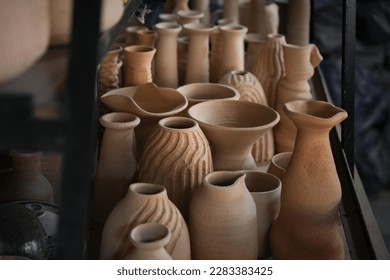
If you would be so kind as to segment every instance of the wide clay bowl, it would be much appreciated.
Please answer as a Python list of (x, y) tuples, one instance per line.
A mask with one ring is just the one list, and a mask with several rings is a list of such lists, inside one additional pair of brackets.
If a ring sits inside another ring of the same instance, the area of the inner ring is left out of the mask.
[(188, 115), (197, 121), (208, 139), (212, 148), (213, 162), (215, 170), (233, 170), (256, 169), (256, 164), (251, 153), (253, 144), (267, 131), (271, 129), (277, 124), (280, 118), (279, 114), (274, 110), (267, 106), (251, 102), (234, 100), (211, 100), (193, 105), (188, 111)]

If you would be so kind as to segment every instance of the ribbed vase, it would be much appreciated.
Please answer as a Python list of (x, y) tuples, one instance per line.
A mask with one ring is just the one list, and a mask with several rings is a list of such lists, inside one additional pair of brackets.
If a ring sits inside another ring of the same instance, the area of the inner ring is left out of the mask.
[(159, 126), (149, 139), (145, 146), (144, 153), (140, 164), (139, 181), (164, 185), (167, 190), (168, 196), (173, 203), (178, 207), (184, 217), (187, 218), (189, 206), (193, 192), (201, 185), (203, 177), (207, 174), (213, 171), (212, 159), (209, 144), (205, 136), (196, 121), (183, 117), (168, 117), (159, 121)]
[(152, 63), (156, 50), (155, 48), (149, 46), (139, 45), (132, 45), (124, 48), (125, 63), (124, 64), (124, 86), (134, 86), (149, 83), (151, 83), (153, 78), (152, 71)]
[(165, 247), (166, 251), (170, 254), (173, 259), (190, 259), (190, 247), (189, 232), (186, 224), (180, 212), (174, 204), (169, 199), (165, 187), (161, 185), (146, 183), (135, 183), (130, 185), (126, 195), (114, 208), (107, 219), (103, 229), (100, 256), (101, 259), (124, 259), (131, 251), (133, 247), (128, 237), (130, 232), (138, 225), (150, 222), (159, 223), (167, 226), (171, 234), (171, 239)]

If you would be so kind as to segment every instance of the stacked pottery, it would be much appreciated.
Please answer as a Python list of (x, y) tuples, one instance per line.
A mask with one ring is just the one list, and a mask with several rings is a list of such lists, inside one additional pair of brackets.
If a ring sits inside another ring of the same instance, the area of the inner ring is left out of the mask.
[(165, 188), (161, 185), (146, 183), (135, 183), (130, 185), (127, 193), (123, 199), (116, 205), (108, 217), (104, 226), (102, 237), (100, 255), (100, 259), (124, 259), (134, 248), (129, 239), (129, 235), (136, 226), (150, 222), (163, 224), (168, 228), (171, 236), (169, 242), (165, 245), (165, 249), (170, 256), (175, 260), (182, 259), (191, 259), (189, 232), (186, 224), (180, 212), (176, 207), (169, 199)]
[(347, 117), (347, 113), (342, 109), (323, 101), (309, 100), (297, 100), (286, 103), (283, 107), (288, 118), (292, 120), (297, 127), (297, 135), (293, 152), (283, 179), (283, 185), (281, 197), (281, 206), (279, 215), (271, 229), (270, 241), (272, 254), (275, 259), (341, 259), (345, 257), (343, 240), (340, 233), (339, 216), (338, 211), (341, 200), (341, 187), (330, 146), (329, 135), (330, 130), (341, 122)]
[(190, 216), (189, 223), (191, 238), (192, 259), (209, 259), (230, 259), (234, 260), (245, 259), (257, 259), (258, 250), (257, 233), (256, 206), (252, 197), (245, 185), (245, 174), (240, 171), (216, 171), (205, 176), (201, 187), (193, 196), (190, 207)]

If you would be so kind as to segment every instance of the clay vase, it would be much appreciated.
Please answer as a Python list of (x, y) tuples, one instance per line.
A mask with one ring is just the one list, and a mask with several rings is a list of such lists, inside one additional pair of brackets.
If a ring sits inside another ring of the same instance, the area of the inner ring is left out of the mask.
[(222, 35), (222, 57), (220, 69), (219, 74), (220, 74), (219, 79), (224, 75), (230, 71), (234, 70), (239, 71), (243, 71), (245, 67), (245, 48), (244, 44), (245, 36), (248, 30), (246, 26), (235, 24), (227, 24), (219, 27)]
[(276, 154), (272, 157), (267, 170), (267, 173), (271, 174), (277, 177), (283, 182), (283, 178), (288, 166), (292, 153), (293, 152), (282, 152), (284, 153), (280, 153)]
[(255, 202), (257, 213), (258, 260), (271, 257), (271, 254), (269, 242), (269, 236), (271, 228), (279, 213), (280, 209), (280, 200), (282, 185), (280, 179), (273, 175), (257, 171), (252, 170), (250, 171), (244, 171), (246, 175), (245, 184), (252, 196)]
[(153, 82), (133, 87), (126, 87), (110, 91), (105, 94), (101, 97), (101, 101), (112, 110), (118, 112), (128, 112), (137, 115), (141, 120), (140, 124), (135, 128), (135, 132), (137, 141), (137, 159), (141, 159), (143, 148), (147, 140), (156, 128), (160, 119), (177, 114), (184, 110), (187, 107), (188, 103), (187, 99), (179, 92), (173, 88), (157, 87)]
[(313, 99), (309, 82), (314, 73), (314, 68), (318, 66), (322, 59), (318, 49), (315, 45), (311, 44), (304, 47), (288, 44), (282, 45), (285, 71), (285, 76), (280, 81), (277, 88), (275, 104), (275, 108), (280, 115), (281, 119), (278, 125), (274, 129), (276, 151), (279, 153), (293, 150), (296, 134), (296, 127), (285, 114), (282, 108), (286, 102), (299, 99)]
[(245, 54), (245, 70), (250, 71), (253, 67), (253, 66), (256, 61), (258, 56), (261, 49), (265, 43), (266, 39), (266, 36), (261, 35), (257, 33), (247, 33), (245, 37), (245, 41), (247, 46)]
[(281, 197), (281, 206), (280, 213), (271, 230), (270, 241), (272, 254), (275, 259), (344, 259), (344, 245), (340, 232), (338, 211), (341, 200), (341, 187), (334, 161), (329, 139), (329, 133), (332, 128), (347, 118), (347, 114), (344, 110), (324, 101), (308, 100), (297, 100), (286, 103), (283, 107), (287, 116), (292, 120), (297, 127), (297, 135), (294, 150), (283, 178), (283, 185)]
[(276, 3), (272, 3), (266, 4), (266, 0), (250, 0), (250, 7), (249, 12), (247, 16), (249, 19), (249, 23), (248, 27), (250, 32), (259, 34), (261, 36), (266, 36), (269, 34), (275, 34), (278, 32), (279, 22), (279, 7)]
[(155, 48), (149, 46), (139, 45), (132, 45), (124, 48), (124, 71), (125, 71), (123, 83), (125, 87), (134, 86), (153, 82), (152, 81), (152, 63), (156, 50)]
[(179, 37), (177, 41), (178, 45), (178, 73), (179, 85), (184, 85), (185, 83), (186, 70), (187, 64), (188, 52), (189, 40), (188, 36), (184, 36), (186, 37)]
[(0, 189), (0, 201), (3, 202), (22, 201), (26, 200), (33, 201), (38, 201), (50, 203), (54, 203), (54, 196), (52, 187), (50, 183), (42, 173), (41, 164), (42, 152), (29, 152), (11, 151), (10, 155), (12, 159), (13, 167), (11, 174), (5, 183)]
[(134, 249), (126, 255), (125, 260), (172, 260), (171, 256), (167, 252), (164, 247), (168, 244), (171, 237), (169, 229), (165, 225), (157, 223), (145, 223), (137, 226), (130, 232), (129, 237)]
[(245, 185), (245, 174), (240, 171), (215, 171), (205, 176), (202, 185), (197, 192), (194, 193), (190, 207), (190, 215), (189, 224), (191, 239), (192, 258), (200, 260), (208, 260), (212, 259), (216, 260), (229, 259), (235, 260), (252, 259), (257, 259), (258, 250), (257, 237), (257, 229), (256, 206), (252, 197)]
[(169, 199), (173, 202), (180, 211), (187, 221), (189, 207), (192, 195), (200, 186), (205, 175), (213, 171), (211, 152), (209, 144), (204, 134), (197, 123), (193, 119), (182, 117), (167, 117), (159, 121), (159, 126), (151, 136), (145, 146), (143, 156), (140, 164), (139, 181), (164, 185), (167, 191)]
[(224, 0), (223, 3), (223, 18), (231, 20), (236, 24), (237, 24), (240, 22), (239, 13), (239, 0)]
[(286, 24), (286, 37), (287, 43), (302, 46), (306, 46), (309, 42), (310, 33), (311, 1), (309, 0), (290, 0), (287, 5)]
[(189, 116), (197, 121), (205, 134), (211, 146), (212, 152), (214, 170), (247, 170), (256, 169), (256, 163), (251, 153), (253, 144), (259, 139), (278, 122), (280, 117), (276, 111), (264, 105), (245, 101), (227, 100), (212, 100), (193, 105), (188, 111)]
[(177, 43), (179, 32), (183, 29), (179, 24), (166, 22), (162, 22), (155, 25), (155, 29), (158, 35), (158, 39), (156, 45), (156, 52), (154, 60), (154, 82), (157, 86), (166, 87), (177, 88), (179, 84), (178, 69), (178, 41)]
[(192, 9), (196, 10), (197, 11), (201, 11), (204, 15), (204, 16), (201, 20), (202, 23), (206, 23), (207, 24), (211, 23), (210, 20), (210, 0), (194, 0), (192, 4)]
[[(201, 11), (191, 10), (181, 10), (177, 12), (178, 20), (177, 18), (177, 23), (183, 26), (188, 23), (197, 24), (201, 23), (201, 19), (205, 16), (204, 15)], [(179, 37), (181, 37), (188, 36), (187, 32), (188, 31), (183, 28), (179, 35)]]
[(189, 3), (188, 5), (189, 0), (174, 0), (175, 4), (172, 11), (175, 12), (182, 11), (182, 10), (186, 11), (189, 10)]
[(123, 50), (122, 46), (114, 45), (106, 54), (101, 61), (98, 73), (98, 95), (99, 97), (103, 94), (110, 90), (115, 89), (120, 87), (120, 73), (123, 62), (120, 56)]
[(157, 38), (157, 34), (155, 30), (145, 29), (138, 29), (135, 31), (136, 37), (136, 44), (138, 45), (142, 45), (152, 47), (153, 47), (154, 49)]
[[(254, 103), (261, 104), (268, 106), (268, 104), (263, 88), (255, 76), (251, 73), (247, 71), (237, 71), (233, 70), (224, 75), (220, 81), (220, 83), (230, 86), (236, 89), (240, 94), (240, 100)], [(274, 139), (272, 130), (269, 130), (258, 140), (254, 143), (252, 150), (252, 154), (256, 162), (263, 162), (271, 159), (274, 154)]]
[(103, 115), (100, 119), (100, 123), (104, 128), (104, 132), (100, 148), (96, 174), (93, 198), (92, 215), (93, 220), (101, 224), (103, 224), (109, 214), (115, 205), (123, 198), (127, 191), (129, 184), (135, 182), (137, 178), (136, 142), (134, 130), (140, 123), (140, 118), (130, 113), (118, 112), (114, 112)]
[(125, 29), (126, 40), (125, 41), (125, 46), (127, 46), (136, 45), (137, 43), (137, 33), (136, 35), (137, 30), (148, 30), (148, 27), (144, 26), (130, 25), (132, 26), (127, 26)]
[(123, 199), (116, 205), (108, 217), (103, 229), (100, 256), (101, 259), (124, 259), (132, 249), (132, 245), (129, 240), (128, 235), (137, 225), (149, 222), (160, 223), (164, 225), (169, 229), (171, 236), (170, 240), (165, 248), (169, 255), (175, 260), (191, 258), (189, 232), (186, 224), (180, 212), (172, 202), (168, 198), (166, 189), (161, 185), (146, 183), (135, 183), (130, 185), (127, 193)]
[(282, 77), (285, 75), (283, 54), (282, 45), (285, 44), (285, 36), (278, 34), (272, 35), (272, 34), (267, 36), (267, 38), (263, 46), (259, 52), (258, 56), (251, 70), (251, 71), (256, 77), (262, 85), (267, 98), (268, 104), (270, 107), (275, 108), (275, 103), (277, 87)]
[(197, 24), (192, 23), (188, 23), (183, 26), (187, 33), (189, 38), (189, 42), (187, 54), (187, 62), (186, 69), (185, 84), (205, 82), (210, 82), (209, 73), (210, 73), (209, 66), (209, 38), (210, 34), (216, 27), (212, 24), (205, 24), (201, 23)]
[(159, 18), (159, 22), (164, 22), (177, 23), (177, 17), (178, 17), (176, 13), (160, 13), (158, 17)]

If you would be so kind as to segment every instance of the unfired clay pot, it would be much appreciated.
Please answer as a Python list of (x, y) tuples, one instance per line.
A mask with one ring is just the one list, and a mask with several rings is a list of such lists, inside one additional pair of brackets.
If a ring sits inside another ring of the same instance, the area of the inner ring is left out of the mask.
[(339, 218), (338, 212), (341, 199), (341, 188), (334, 161), (329, 139), (329, 131), (347, 117), (346, 111), (331, 104), (323, 101), (309, 100), (297, 100), (286, 103), (283, 107), (287, 116), (292, 120), (297, 127), (297, 135), (294, 150), (283, 178), (280, 213), (271, 230), (270, 238), (272, 254), (275, 259), (341, 259), (345, 257), (343, 240), (340, 233)]
[(143, 156), (140, 162), (139, 181), (164, 185), (171, 200), (178, 208), (186, 220), (188, 216), (189, 206), (193, 192), (197, 190), (201, 184), (204, 176), (213, 171), (213, 166), (210, 147), (205, 135), (195, 120), (183, 117), (167, 117), (159, 121), (159, 126), (151, 136), (145, 146)]
[(239, 0), (226, 0), (224, 1), (223, 2), (223, 18), (231, 20), (235, 23), (237, 24), (240, 22), (239, 13)]
[(309, 42), (310, 33), (311, 1), (309, 0), (289, 0), (287, 7), (286, 22), (286, 35), (287, 43), (293, 44), (301, 46), (306, 46)]
[(211, 100), (194, 105), (188, 111), (189, 116), (197, 121), (208, 139), (212, 148), (212, 153), (214, 170), (231, 170), (256, 169), (256, 163), (251, 153), (253, 144), (260, 138), (278, 122), (280, 117), (276, 111), (264, 105), (254, 103), (245, 101), (227, 100)]
[(100, 256), (101, 259), (123, 259), (131, 252), (132, 248), (128, 235), (137, 225), (149, 222), (160, 223), (168, 227), (171, 234), (170, 240), (165, 247), (166, 251), (170, 254), (173, 259), (190, 259), (190, 242), (188, 228), (180, 212), (173, 203), (169, 200), (164, 186), (155, 184), (145, 183), (134, 183), (129, 186), (129, 190), (125, 196), (114, 208), (107, 219), (103, 229)]
[(253, 66), (253, 65), (256, 61), (258, 56), (261, 49), (264, 45), (266, 40), (266, 36), (261, 35), (257, 33), (247, 33), (245, 37), (245, 41), (247, 45), (246, 51), (245, 54), (245, 70), (250, 71), (252, 70)]
[(170, 231), (165, 225), (157, 223), (145, 223), (137, 226), (130, 232), (129, 237), (134, 249), (126, 255), (125, 259), (130, 260), (172, 260), (171, 256), (167, 252), (164, 247), (168, 244), (171, 237)]
[(236, 260), (243, 259), (256, 259), (258, 251), (257, 238), (257, 229), (256, 206), (252, 197), (245, 185), (245, 174), (240, 171), (216, 171), (205, 176), (201, 187), (193, 196), (190, 207), (190, 217), (189, 224), (191, 237), (192, 259), (213, 260), (228, 259)]
[(192, 8), (197, 11), (201, 11), (204, 15), (204, 16), (201, 20), (201, 22), (206, 23), (206, 24), (211, 23), (210, 20), (210, 0), (194, 0), (196, 1), (192, 1)]
[(120, 87), (120, 80), (121, 76), (120, 73), (123, 62), (120, 56), (123, 50), (122, 46), (114, 45), (105, 55), (100, 63), (98, 74), (98, 95), (100, 96), (110, 90), (115, 89)]
[(147, 29), (138, 29), (135, 31), (136, 37), (136, 44), (139, 45), (143, 45), (155, 48), (155, 45), (158, 35), (156, 31), (155, 30)]
[(125, 87), (132, 86), (140, 85), (142, 84), (151, 83), (153, 78), (152, 71), (152, 64), (156, 49), (153, 47), (142, 45), (132, 45), (124, 48), (124, 79), (123, 83)]

